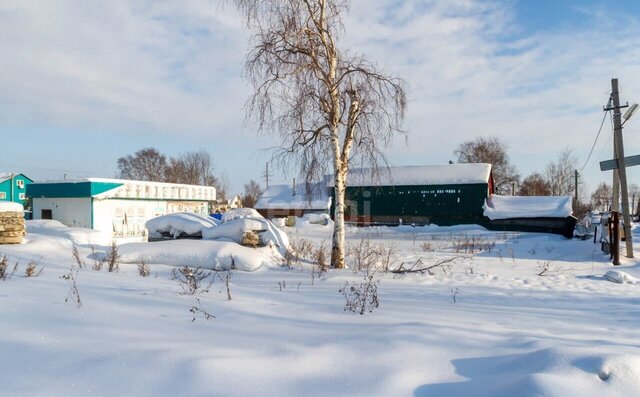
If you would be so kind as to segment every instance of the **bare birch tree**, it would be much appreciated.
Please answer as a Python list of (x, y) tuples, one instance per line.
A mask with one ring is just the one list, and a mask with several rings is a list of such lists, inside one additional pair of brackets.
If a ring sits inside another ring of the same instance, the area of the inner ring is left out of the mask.
[(333, 167), (335, 197), (334, 226), (331, 260), (333, 267), (345, 267), (345, 230), (344, 221), (346, 180), (351, 163), (365, 164), (376, 170), (379, 164), (386, 164), (382, 151), (400, 129), (406, 107), (405, 81), (388, 76), (378, 71), (375, 65), (362, 56), (354, 55), (339, 47), (339, 35), (343, 33), (342, 16), (349, 8), (348, 0), (234, 0), (252, 33), (245, 71), (255, 90), (248, 102), (248, 117), (256, 120), (262, 132), (276, 132), (280, 140), (276, 157), (287, 158), (288, 165), (299, 167), (301, 177), (308, 182), (318, 180), (327, 170), (326, 164)]

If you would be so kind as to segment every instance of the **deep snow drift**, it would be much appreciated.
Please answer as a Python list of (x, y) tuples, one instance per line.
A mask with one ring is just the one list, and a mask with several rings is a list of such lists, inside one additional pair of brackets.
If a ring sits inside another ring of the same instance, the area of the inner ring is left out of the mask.
[[(434, 269), (433, 274), (377, 274), (380, 308), (362, 316), (344, 311), (345, 299), (338, 291), (347, 282), (360, 283), (365, 273), (334, 269), (320, 277), (306, 260), (284, 268), (277, 260), (253, 272), (229, 272), (230, 302), (227, 297), (223, 271), (206, 294), (186, 295), (170, 274), (174, 267), (162, 265), (162, 255), (152, 256), (157, 243), (120, 246), (122, 256), (149, 254), (152, 275), (140, 278), (136, 263), (121, 265), (118, 273), (80, 269), (75, 276), (83, 307), (65, 301), (72, 283), (63, 277), (71, 272), (73, 246), (89, 264), (94, 251), (105, 252), (108, 242), (101, 246), (94, 231), (61, 227), (53, 222), (29, 223), (24, 244), (0, 247), (11, 263), (21, 262), (14, 277), (0, 282), (0, 396), (293, 396), (477, 396), (484, 397), (547, 396), (626, 397), (640, 395), (639, 285), (628, 283), (640, 276), (637, 260), (623, 259), (624, 264), (614, 270), (595, 243), (542, 234), (489, 232), (477, 226), (445, 227), (348, 228), (351, 264), (357, 247), (393, 248), (393, 263), (427, 263), (462, 255), (453, 266)], [(224, 241), (168, 241), (169, 250), (193, 266), (217, 260), (206, 253)], [(295, 247), (309, 240), (315, 249), (330, 246), (331, 226), (299, 222), (299, 227), (285, 229)], [(45, 269), (37, 279), (24, 277), (24, 267), (30, 259)], [(266, 261), (258, 249), (243, 247), (255, 254), (247, 256)], [(216, 316), (208, 319), (193, 306)], [(625, 283), (611, 282), (616, 277)]]

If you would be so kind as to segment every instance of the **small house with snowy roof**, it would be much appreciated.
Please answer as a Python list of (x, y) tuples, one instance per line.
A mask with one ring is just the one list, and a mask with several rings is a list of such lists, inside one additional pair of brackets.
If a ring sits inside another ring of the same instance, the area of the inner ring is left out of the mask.
[(33, 219), (51, 219), (56, 220), (70, 227), (82, 227), (112, 233), (113, 237), (144, 237), (146, 233), (145, 224), (147, 220), (162, 215), (179, 212), (190, 212), (205, 215), (210, 214), (211, 204), (216, 198), (216, 187), (141, 181), (95, 178), (85, 179), (37, 182), (28, 185), (27, 195), (33, 199)]
[(299, 183), (295, 185), (279, 184), (269, 186), (262, 194), (256, 203), (255, 208), (260, 214), (266, 218), (293, 216), (301, 217), (305, 214), (310, 213), (329, 213), (331, 206), (331, 196), (328, 188), (325, 182), (311, 184), (305, 183)]

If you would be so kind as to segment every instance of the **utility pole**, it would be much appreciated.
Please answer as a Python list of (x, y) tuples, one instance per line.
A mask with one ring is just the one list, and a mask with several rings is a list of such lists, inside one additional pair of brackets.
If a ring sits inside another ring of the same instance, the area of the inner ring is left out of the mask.
[(266, 188), (270, 187), (269, 186), (269, 178), (271, 175), (269, 172), (268, 161), (265, 165), (265, 171), (263, 175), (262, 175), (265, 180), (266, 184)]
[(578, 202), (578, 178), (579, 174), (578, 170), (575, 170), (574, 177), (574, 191), (575, 189), (574, 196), (574, 209), (577, 208)]
[(618, 197), (618, 189), (614, 186), (614, 205), (616, 209), (619, 208), (619, 198), (621, 198), (623, 220), (624, 224), (624, 230), (626, 246), (626, 256), (633, 259), (633, 250), (631, 228), (631, 222), (629, 214), (629, 206), (625, 159), (624, 154), (624, 146), (622, 133), (622, 129), (618, 83), (618, 79), (613, 78), (611, 82), (612, 86), (613, 111), (614, 133), (614, 146), (615, 152), (614, 157), (618, 163), (617, 173), (614, 170), (614, 184), (616, 183), (616, 173), (618, 177), (619, 191), (620, 197)]

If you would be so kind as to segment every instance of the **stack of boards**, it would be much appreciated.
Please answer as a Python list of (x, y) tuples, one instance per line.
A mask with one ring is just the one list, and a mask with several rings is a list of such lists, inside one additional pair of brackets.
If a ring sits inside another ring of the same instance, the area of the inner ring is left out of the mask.
[(23, 237), (25, 234), (25, 225), (24, 214), (22, 211), (0, 210), (0, 244), (18, 244), (22, 242)]

